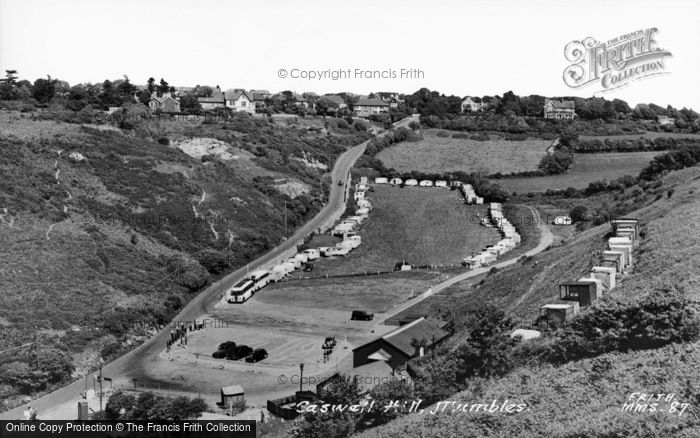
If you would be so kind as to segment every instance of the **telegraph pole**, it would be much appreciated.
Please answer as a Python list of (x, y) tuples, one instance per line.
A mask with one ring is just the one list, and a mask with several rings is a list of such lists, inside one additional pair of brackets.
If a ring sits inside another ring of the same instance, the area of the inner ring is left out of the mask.
[(302, 389), (303, 379), (303, 374), (304, 364), (302, 363), (299, 364), (300, 374), (299, 385), (300, 385), (299, 390), (301, 393)]
[(285, 200), (284, 205), (284, 237), (286, 241), (287, 235), (287, 203)]
[(99, 382), (100, 396), (99, 395), (100, 403), (100, 411), (104, 410), (103, 409), (103, 397), (102, 376), (103, 360), (100, 360), (99, 378)]

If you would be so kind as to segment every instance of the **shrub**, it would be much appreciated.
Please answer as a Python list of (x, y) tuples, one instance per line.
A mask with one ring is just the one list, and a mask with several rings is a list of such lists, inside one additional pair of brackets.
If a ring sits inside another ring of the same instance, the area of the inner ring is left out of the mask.
[(696, 341), (700, 335), (700, 322), (690, 300), (686, 299), (679, 291), (666, 289), (654, 291), (629, 305), (617, 300), (612, 300), (598, 303), (589, 310), (578, 315), (574, 320), (571, 327), (559, 333), (556, 345), (549, 357), (551, 361), (560, 362), (595, 356), (610, 351), (623, 351), (656, 348), (671, 343)]

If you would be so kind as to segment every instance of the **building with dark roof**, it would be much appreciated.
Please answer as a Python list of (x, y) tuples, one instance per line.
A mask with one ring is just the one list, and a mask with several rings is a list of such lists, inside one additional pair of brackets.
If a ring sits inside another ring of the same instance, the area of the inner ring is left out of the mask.
[[(353, 350), (353, 367), (358, 367), (376, 361), (385, 361), (393, 370), (401, 366), (414, 357), (420, 356), (433, 349), (441, 342), (448, 337), (449, 333), (423, 318), (419, 318), (412, 322), (385, 334), (378, 338), (358, 347)], [(416, 347), (414, 341), (422, 343), (422, 347)]]
[(546, 99), (544, 106), (544, 117), (551, 119), (573, 119), (575, 116), (575, 108), (574, 101), (568, 100), (562, 100)]
[(354, 106), (354, 111), (356, 116), (363, 117), (367, 117), (371, 115), (374, 115), (388, 112), (389, 104), (381, 99), (377, 98), (372, 98), (360, 97)]

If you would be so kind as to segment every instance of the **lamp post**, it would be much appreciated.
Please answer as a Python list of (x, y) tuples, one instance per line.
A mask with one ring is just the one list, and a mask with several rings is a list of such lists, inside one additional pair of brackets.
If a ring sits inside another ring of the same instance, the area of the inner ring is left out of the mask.
[(302, 390), (303, 378), (303, 374), (304, 364), (302, 363), (299, 364), (300, 373), (300, 377), (299, 381), (300, 383), (300, 387), (299, 391), (301, 392)]

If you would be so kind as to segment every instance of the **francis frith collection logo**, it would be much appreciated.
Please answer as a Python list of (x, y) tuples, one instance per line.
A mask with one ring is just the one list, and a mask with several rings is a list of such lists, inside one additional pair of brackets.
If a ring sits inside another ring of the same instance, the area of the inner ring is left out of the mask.
[(655, 75), (668, 74), (665, 63), (663, 58), (672, 56), (671, 52), (657, 46), (655, 36), (658, 28), (649, 28), (622, 35), (604, 42), (598, 41), (591, 37), (570, 42), (565, 48), (565, 57), (571, 64), (564, 70), (563, 77), (565, 84), (573, 89), (596, 84), (600, 87), (600, 92), (607, 92), (627, 85), (635, 81)]

